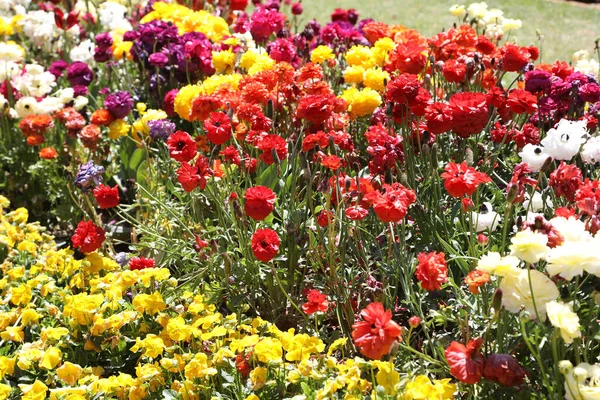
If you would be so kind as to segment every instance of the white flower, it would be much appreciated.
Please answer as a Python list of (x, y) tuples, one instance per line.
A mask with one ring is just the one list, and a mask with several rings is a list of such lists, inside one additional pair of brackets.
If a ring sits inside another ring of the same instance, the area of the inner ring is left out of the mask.
[(46, 97), (38, 103), (38, 114), (52, 114), (57, 111), (62, 109), (64, 106), (63, 102), (59, 98), (55, 97)]
[(467, 11), (469, 14), (475, 18), (484, 18), (488, 11), (488, 6), (485, 2), (482, 2), (478, 3), (472, 3), (468, 6)]
[(37, 114), (38, 108), (37, 102), (35, 98), (27, 96), (21, 98), (17, 101), (15, 105), (15, 109), (19, 117), (23, 118), (27, 116)]
[(585, 142), (585, 138), (588, 132), (587, 131), (586, 121), (570, 121), (562, 118), (555, 128), (548, 130), (546, 137), (540, 142), (544, 147), (544, 152), (557, 160), (570, 160), (580, 151), (581, 145)]
[(546, 304), (546, 309), (548, 317), (551, 323), (555, 328), (559, 328), (562, 337), (566, 344), (572, 343), (574, 338), (581, 337), (580, 327), (578, 315), (572, 311), (572, 303), (565, 304), (557, 301), (551, 301)]
[(530, 144), (526, 144), (518, 155), (522, 158), (522, 161), (526, 163), (530, 168), (532, 172), (539, 172), (546, 161), (550, 156), (547, 154), (542, 146)]
[(74, 101), (73, 107), (78, 111), (82, 109), (88, 105), (89, 101), (87, 97), (83, 96), (79, 96), (75, 98)]
[(503, 30), (506, 32), (508, 32), (520, 29), (522, 26), (522, 21), (518, 19), (513, 19), (505, 18), (502, 24)]
[(600, 253), (598, 244), (594, 241), (578, 242), (567, 241), (561, 245), (551, 249), (546, 256), (547, 265), (546, 270), (550, 276), (559, 275), (564, 279), (571, 280), (573, 277), (582, 275), (584, 271), (596, 275), (600, 275)]
[(568, 218), (560, 217), (555, 217), (549, 221), (552, 225), (562, 235), (566, 242), (571, 241), (575, 242), (580, 241), (587, 241), (592, 239), (591, 234), (585, 228), (585, 223), (577, 218), (572, 217)]
[[(498, 288), (502, 291), (502, 304), (509, 312), (518, 313), (523, 307), (534, 319), (536, 316), (536, 308), (539, 315), (540, 320), (545, 321), (546, 317), (546, 311), (545, 304), (558, 298), (559, 292), (555, 284), (544, 274), (536, 270), (521, 270), (518, 275), (504, 277)], [(531, 288), (533, 288), (533, 295), (531, 289)], [(529, 278), (531, 276), (531, 283)]]
[(10, 61), (17, 62), (22, 61), (25, 54), (25, 52), (23, 48), (17, 44), (13, 42), (0, 42), (0, 59), (6, 61)]
[(528, 193), (526, 193), (525, 198), (523, 202), (523, 207), (528, 211), (537, 212), (543, 210), (545, 206), (549, 208), (553, 208), (553, 203), (549, 196), (544, 200), (542, 193), (535, 191), (531, 200)]
[(477, 269), (489, 273), (489, 274), (503, 277), (510, 276), (518, 276), (522, 270), (519, 266), (520, 260), (516, 257), (511, 255), (503, 257), (498, 252), (490, 252), (483, 256), (482, 256), (477, 265)]
[(55, 96), (60, 99), (60, 101), (64, 104), (70, 103), (74, 98), (74, 89), (72, 88), (65, 88), (56, 92), (54, 95)]
[(463, 18), (466, 14), (466, 10), (464, 5), (460, 5), (456, 4), (452, 6), (451, 6), (449, 12), (450, 10), (451, 15), (452, 15), (459, 18)]
[(95, 44), (91, 40), (87, 39), (76, 46), (72, 48), (69, 54), (72, 61), (78, 61), (83, 62), (89, 64), (94, 61), (94, 57), (93, 59)]
[[(565, 400), (600, 400), (600, 365), (592, 365), (585, 363), (580, 363), (566, 375), (565, 384)], [(581, 371), (585, 372), (584, 379), (577, 379), (575, 376), (576, 373)]]
[(479, 213), (475, 212), (471, 212), (471, 217), (474, 224), (476, 232), (482, 232), (488, 229), (492, 231), (496, 230), (500, 221), (501, 217), (497, 213), (493, 211), (491, 204), (488, 202), (484, 202), (482, 207)]
[(517, 233), (511, 240), (511, 247), (510, 245), (511, 254), (528, 263), (536, 263), (548, 253), (549, 249), (547, 246), (548, 238), (547, 236), (539, 232), (532, 231), (531, 229), (526, 229)]
[(21, 74), (21, 66), (13, 61), (8, 61), (0, 60), (0, 82), (5, 80)]
[(117, 30), (122, 29), (126, 31), (131, 30), (132, 27), (125, 17), (127, 10), (126, 6), (113, 2), (104, 2), (99, 6), (98, 11), (99, 20), (105, 31), (106, 30)]
[(600, 136), (595, 136), (597, 137), (592, 137), (585, 143), (581, 152), (581, 157), (583, 161), (587, 164), (594, 164), (600, 161)]
[(575, 63), (576, 63), (581, 60), (588, 60), (591, 58), (589, 52), (586, 50), (580, 50), (573, 53), (572, 58), (572, 62)]
[(574, 70), (585, 74), (591, 74), (599, 77), (600, 71), (600, 65), (596, 59), (592, 58), (587, 60), (579, 60), (574, 66)]

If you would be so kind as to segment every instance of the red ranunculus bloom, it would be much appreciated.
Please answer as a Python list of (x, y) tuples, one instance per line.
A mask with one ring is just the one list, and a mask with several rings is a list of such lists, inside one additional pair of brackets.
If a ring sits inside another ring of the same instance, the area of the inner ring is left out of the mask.
[(417, 96), (419, 88), (421, 85), (418, 79), (418, 76), (413, 74), (404, 73), (392, 79), (386, 87), (386, 100), (400, 104), (406, 104), (411, 100)]
[(502, 70), (510, 72), (517, 72), (527, 65), (531, 56), (528, 48), (509, 43), (504, 46), (501, 50), (502, 54)]
[(59, 156), (56, 150), (52, 147), (45, 147), (47, 148), (42, 148), (39, 153), (40, 158), (45, 159), (53, 159)]
[(335, 171), (341, 167), (342, 165), (342, 160), (337, 156), (333, 155), (324, 156), (320, 163), (325, 167), (333, 171)]
[(517, 386), (522, 384), (527, 373), (525, 369), (520, 364), (517, 359), (507, 354), (494, 354), (489, 356), (485, 362), (483, 374), (484, 378), (501, 384), (508, 387)]
[(102, 228), (97, 226), (91, 221), (80, 221), (71, 239), (74, 248), (79, 248), (84, 253), (90, 253), (95, 251), (102, 246), (105, 239), (105, 232)]
[(376, 192), (374, 196), (374, 200), (373, 204), (374, 210), (378, 218), (383, 222), (398, 222), (402, 220), (406, 214), (409, 206), (417, 200), (414, 191), (406, 188), (398, 183), (391, 185), (384, 185), (385, 192), (383, 194)]
[(508, 97), (506, 104), (514, 113), (521, 114), (533, 114), (537, 109), (537, 97), (525, 90), (518, 89), (514, 89), (509, 92)]
[(93, 193), (100, 208), (105, 209), (115, 207), (119, 204), (120, 199), (117, 184), (112, 188), (106, 185), (102, 184), (94, 189)]
[(448, 82), (455, 83), (460, 83), (465, 81), (467, 73), (467, 68), (465, 64), (456, 60), (452, 59), (445, 62), (442, 68), (442, 73), (444, 77)]
[(444, 181), (444, 186), (445, 188), (451, 196), (458, 198), (462, 197), (466, 195), (471, 196), (480, 184), (491, 182), (491, 178), (487, 174), (477, 171), (465, 162), (458, 164), (451, 162), (446, 165), (445, 170), (440, 176)]
[(324, 312), (328, 311), (329, 303), (326, 295), (322, 293), (318, 290), (309, 290), (307, 297), (308, 301), (302, 305), (302, 310), (307, 314), (312, 314), (316, 312)]
[(336, 106), (336, 97), (332, 94), (314, 94), (310, 95), (307, 95), (301, 98), (298, 103), (298, 107), (296, 112), (298, 118), (305, 119), (314, 123), (324, 123), (332, 114)]
[(582, 182), (582, 172), (576, 165), (568, 164), (562, 161), (558, 168), (550, 174), (549, 185), (553, 188), (556, 195), (565, 197), (570, 201), (575, 201), (575, 195)]
[(253, 234), (251, 241), (251, 248), (254, 255), (259, 261), (267, 262), (273, 259), (276, 255), (279, 249), (280, 241), (278, 234), (274, 230), (267, 228), (259, 229)]
[(432, 291), (440, 290), (443, 283), (448, 282), (448, 270), (444, 253), (430, 252), (432, 253), (419, 253), (418, 258), (419, 264), (416, 270), (415, 275), (417, 279), (425, 290)]
[(257, 144), (257, 149), (264, 151), (260, 156), (261, 160), (267, 164), (273, 164), (275, 161), (273, 156), (273, 152), (277, 153), (277, 158), (280, 160), (287, 158), (288, 152), (288, 148), (287, 143), (285, 139), (275, 134), (269, 134), (260, 138)]
[(445, 349), (445, 356), (450, 367), (450, 373), (461, 382), (469, 384), (474, 384), (480, 381), (483, 374), (485, 359), (480, 353), (479, 349), (482, 343), (482, 339), (470, 340), (467, 346), (457, 342), (452, 342), (449, 347)]
[(402, 329), (396, 322), (392, 321), (392, 316), (391, 311), (384, 309), (383, 304), (378, 301), (369, 305), (359, 313), (363, 320), (353, 325), (352, 337), (355, 344), (359, 349), (361, 354), (372, 359), (379, 360), (390, 351), (391, 347), (396, 341), (400, 339)]
[(153, 268), (155, 267), (155, 263), (154, 259), (143, 257), (133, 257), (129, 260), (129, 264), (130, 270), (141, 270), (149, 268)]
[(322, 227), (325, 227), (329, 225), (333, 220), (334, 215), (332, 211), (327, 210), (323, 210), (318, 214), (317, 219), (317, 224)]
[(346, 217), (351, 220), (358, 221), (359, 221), (365, 218), (368, 214), (368, 210), (360, 206), (356, 205), (357, 206), (351, 206), (347, 208), (346, 207), (345, 213)]
[(205, 120), (203, 125), (206, 133), (206, 135), (209, 141), (216, 145), (220, 145), (228, 141), (232, 136), (232, 131), (231, 122), (229, 117), (226, 113), (222, 112), (211, 112), (209, 119)]
[(247, 215), (255, 220), (263, 220), (273, 211), (276, 198), (275, 193), (270, 189), (264, 186), (257, 186), (247, 189), (244, 196), (245, 202), (245, 212)]
[(178, 176), (178, 181), (182, 186), (186, 192), (192, 192), (196, 187), (200, 187), (201, 191), (205, 189), (207, 182), (207, 177), (212, 175), (213, 171), (210, 167), (208, 158), (201, 155), (196, 161), (194, 166), (187, 163), (182, 163), (180, 167), (176, 172)]
[(197, 152), (196, 143), (194, 139), (187, 133), (182, 131), (177, 131), (170, 135), (167, 141), (167, 146), (170, 152), (170, 156), (177, 161), (182, 162), (187, 162), (194, 158)]
[(462, 137), (468, 137), (471, 135), (479, 133), (484, 129), (488, 121), (488, 108), (485, 94), (481, 93), (466, 92), (462, 92), (453, 95), (449, 100), (449, 104), (452, 110), (453, 119), (452, 126), (453, 131), (458, 135)]
[(449, 105), (439, 102), (428, 104), (425, 110), (425, 116), (428, 131), (433, 134), (438, 134), (450, 131), (452, 127), (453, 116), (452, 113), (452, 109)]
[(600, 182), (596, 180), (591, 180), (587, 177), (584, 182), (579, 187), (575, 194), (575, 200), (577, 207), (582, 214), (586, 214), (592, 216), (600, 214)]

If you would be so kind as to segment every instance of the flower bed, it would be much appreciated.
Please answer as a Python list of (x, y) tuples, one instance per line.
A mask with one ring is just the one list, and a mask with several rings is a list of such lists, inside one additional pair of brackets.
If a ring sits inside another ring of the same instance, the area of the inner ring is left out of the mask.
[(600, 396), (600, 253), (597, 249), (600, 207), (597, 164), (600, 160), (598, 62), (586, 52), (575, 53), (572, 62), (543, 63), (537, 46), (515, 44), (510, 37), (522, 24), (481, 3), (451, 7), (457, 25), (428, 39), (407, 27), (360, 19), (357, 11), (336, 9), (327, 25), (303, 21), (302, 3), (198, 2), (189, 6), (159, 2), (134, 4), (77, 2), (68, 6), (16, 3), (3, 10), (0, 49), (2, 178), (0, 233), (1, 290), (0, 321), (0, 398), (92, 398), (355, 399), (540, 398), (592, 399)]

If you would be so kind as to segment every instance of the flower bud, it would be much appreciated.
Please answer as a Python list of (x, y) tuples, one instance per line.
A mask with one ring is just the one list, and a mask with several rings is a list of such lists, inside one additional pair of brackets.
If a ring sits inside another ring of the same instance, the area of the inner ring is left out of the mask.
[(474, 207), (474, 204), (471, 198), (467, 197), (464, 197), (461, 201), (461, 211), (466, 212), (468, 212), (473, 211)]
[(588, 372), (585, 368), (579, 367), (575, 367), (573, 370), (573, 376), (575, 380), (579, 383), (585, 381), (588, 376)]
[(522, 322), (529, 322), (531, 319), (531, 314), (527, 311), (522, 311), (520, 315), (520, 318)]
[(569, 373), (573, 368), (573, 367), (572, 363), (568, 360), (563, 360), (558, 363), (558, 367), (561, 373), (561, 374), (565, 375)]
[(503, 294), (501, 289), (496, 289), (492, 301), (492, 306), (495, 311), (496, 312), (500, 311), (500, 310), (502, 306), (502, 296)]
[(489, 242), (489, 238), (484, 234), (478, 234), (477, 238), (477, 242), (481, 245), (484, 246)]
[(421, 323), (421, 318), (417, 316), (410, 317), (408, 321), (410, 328), (414, 329), (418, 327)]

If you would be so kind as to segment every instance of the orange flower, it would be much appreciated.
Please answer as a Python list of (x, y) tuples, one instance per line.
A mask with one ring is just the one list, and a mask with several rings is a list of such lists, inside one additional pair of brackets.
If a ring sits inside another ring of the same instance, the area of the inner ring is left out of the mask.
[(206, 136), (207, 135), (199, 135), (195, 137), (196, 146), (199, 151), (205, 152), (209, 152), (210, 148), (208, 140)]
[(52, 147), (45, 147), (47, 148), (42, 148), (39, 153), (40, 158), (45, 159), (53, 159), (59, 156), (56, 150)]
[(465, 283), (469, 286), (469, 291), (474, 294), (479, 294), (479, 287), (484, 285), (490, 281), (490, 276), (487, 272), (479, 270), (473, 270), (464, 279)]
[(35, 146), (45, 142), (45, 137), (39, 134), (33, 134), (27, 137), (27, 144), (31, 146)]
[(368, 305), (360, 314), (363, 320), (353, 325), (352, 337), (355, 343), (359, 348), (361, 354), (372, 359), (380, 359), (390, 351), (391, 347), (396, 341), (400, 339), (402, 329), (396, 322), (392, 321), (392, 316), (391, 311), (385, 310), (382, 303), (376, 302)]
[(101, 138), (101, 134), (100, 127), (94, 124), (90, 124), (82, 128), (79, 133), (79, 137), (85, 147), (91, 149), (95, 149), (97, 145)]
[(92, 115), (90, 120), (92, 124), (100, 126), (107, 126), (111, 124), (114, 120), (114, 118), (110, 112), (108, 110), (104, 109), (97, 109)]
[(31, 115), (24, 118), (20, 122), (19, 126), (24, 136), (41, 135), (45, 134), (48, 129), (53, 126), (53, 120), (51, 116), (43, 114), (45, 115)]

